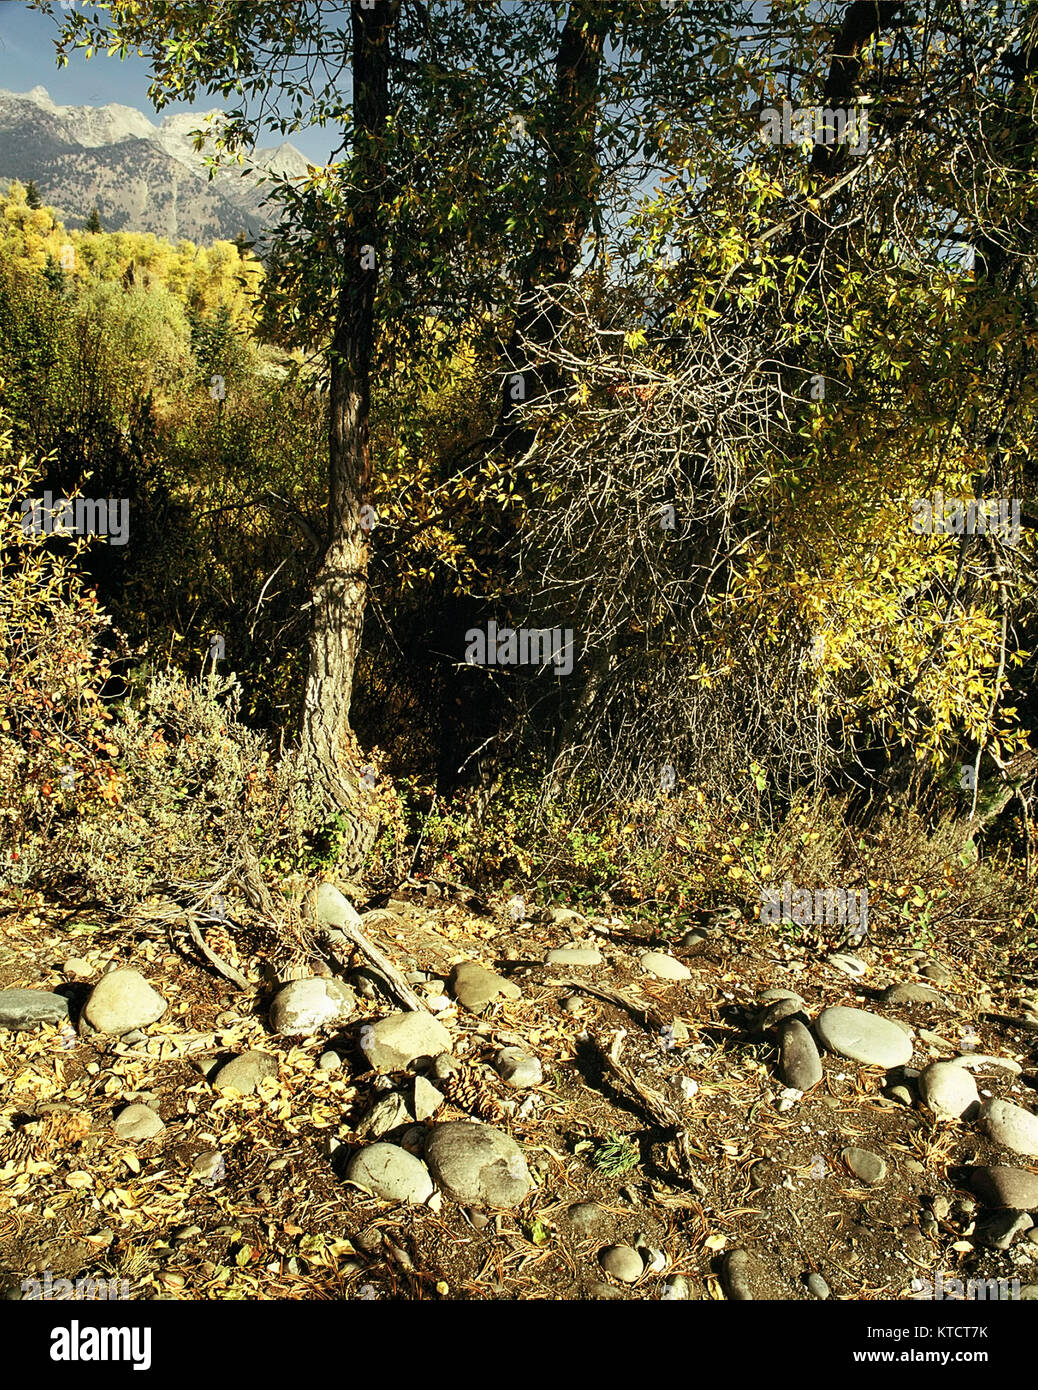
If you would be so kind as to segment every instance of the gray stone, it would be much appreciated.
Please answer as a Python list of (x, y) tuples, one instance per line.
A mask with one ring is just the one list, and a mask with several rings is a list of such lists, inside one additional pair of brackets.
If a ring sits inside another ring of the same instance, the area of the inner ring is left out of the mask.
[(950, 1062), (934, 1062), (923, 1070), (918, 1080), (918, 1084), (922, 1100), (935, 1116), (941, 1119), (972, 1119), (978, 1110), (980, 1101), (976, 1083), (968, 1071)]
[(940, 993), (930, 987), (913, 982), (905, 982), (892, 985), (885, 990), (881, 997), (884, 1002), (895, 1004), (902, 1003), (922, 1003), (947, 1007), (946, 1001)]
[(166, 1013), (167, 1002), (138, 971), (131, 969), (118, 969), (106, 975), (94, 986), (82, 1013), (89, 1026), (102, 1034), (120, 1035), (156, 1022)]
[(65, 961), (62, 968), (65, 975), (78, 980), (88, 980), (95, 974), (95, 968), (84, 958), (73, 956)]
[(808, 1290), (812, 1296), (820, 1300), (824, 1300), (830, 1297), (830, 1289), (823, 1277), (815, 1271), (808, 1274), (805, 1282)]
[(551, 909), (549, 916), (551, 923), (557, 926), (583, 926), (586, 921), (583, 915), (576, 911), (568, 908), (557, 908)]
[(280, 989), (272, 1002), (270, 1013), (271, 1026), (277, 1033), (288, 1036), (310, 1036), (323, 1028), (346, 1020), (356, 1008), (356, 999), (352, 990), (338, 979), (309, 978), (290, 982)]
[(380, 1098), (357, 1126), (357, 1135), (362, 1138), (379, 1138), (396, 1129), (412, 1122), (412, 1116), (403, 1095), (395, 1091)]
[(499, 1050), (495, 1058), (494, 1067), (501, 1079), (509, 1086), (516, 1089), (539, 1086), (543, 1081), (543, 1070), (539, 1059), (516, 1047), (506, 1047)]
[(114, 1132), (119, 1139), (129, 1141), (143, 1141), (154, 1137), (163, 1132), (165, 1125), (155, 1111), (145, 1104), (135, 1103), (125, 1107), (114, 1122)]
[(759, 1024), (761, 1031), (769, 1031), (777, 1026), (784, 1020), (804, 1012), (803, 1004), (794, 999), (788, 998), (774, 1001), (765, 1008), (760, 1017)]
[(591, 1281), (586, 1285), (588, 1298), (599, 1300), (615, 1300), (624, 1298), (623, 1291), (604, 1281)]
[(225, 1173), (225, 1161), (223, 1155), (218, 1151), (205, 1151), (195, 1159), (190, 1170), (192, 1176), (202, 1179), (211, 1183), (222, 1177)]
[(450, 972), (449, 986), (455, 998), (473, 1013), (480, 1013), (494, 1000), (501, 997), (516, 998), (521, 996), (521, 989), (512, 982), (474, 961), (464, 961), (455, 965)]
[(276, 1059), (264, 1052), (257, 1050), (251, 1050), (229, 1061), (220, 1068), (213, 1080), (214, 1090), (229, 1087), (244, 1095), (254, 1094), (261, 1079), (278, 1075), (278, 1065)]
[(341, 1069), (342, 1061), (338, 1054), (330, 1050), (321, 1054), (317, 1064), (318, 1069), (325, 1072), (333, 1072)]
[(451, 1036), (445, 1026), (429, 1014), (415, 1011), (395, 1013), (361, 1028), (361, 1046), (372, 1068), (382, 1072), (403, 1070), (415, 1063), (451, 1051)]
[(634, 1249), (626, 1245), (613, 1245), (604, 1250), (598, 1258), (604, 1270), (613, 1277), (624, 1283), (634, 1283), (644, 1273), (644, 1264), (641, 1255)]
[(428, 1169), (422, 1161), (398, 1146), (385, 1143), (376, 1143), (362, 1149), (352, 1157), (346, 1171), (346, 1179), (386, 1201), (416, 1203), (424, 1203), (433, 1195), (434, 1185)]
[(980, 1126), (994, 1142), (1018, 1154), (1028, 1157), (1038, 1157), (1038, 1117), (1021, 1107), (1003, 1100), (989, 1099), (982, 1106), (979, 1120)]
[(1038, 1301), (1038, 1284), (1021, 1285), (1019, 1296), (1019, 1301)]
[(412, 1096), (413, 1117), (416, 1121), (421, 1122), (433, 1116), (444, 1103), (444, 1098), (440, 1091), (421, 1075), (415, 1078)]
[(606, 1214), (595, 1201), (584, 1201), (572, 1205), (565, 1211), (565, 1218), (576, 1235), (583, 1237), (589, 1235), (595, 1227), (605, 1219)]
[(968, 1171), (969, 1185), (986, 1204), (997, 1207), (1004, 1207), (1022, 1211), (1038, 1210), (1038, 1174), (1007, 1166), (978, 1166)]
[(809, 1090), (821, 1080), (823, 1072), (817, 1048), (809, 1030), (798, 1018), (788, 1018), (781, 1023), (779, 1036), (780, 1052), (780, 1074), (785, 1085), (802, 1092)]
[(1031, 1216), (1023, 1212), (1011, 1210), (1001, 1210), (987, 1213), (976, 1222), (972, 1238), (974, 1244), (983, 1247), (1005, 1251), (1009, 1249), (1020, 1236), (1031, 1230), (1034, 1224)]
[(920, 1041), (936, 1049), (952, 1053), (956, 1053), (956, 1045), (948, 1040), (930, 1030), (920, 1027), (919, 1034)]
[(584, 1003), (580, 996), (572, 994), (566, 996), (561, 1000), (560, 1005), (561, 1010), (570, 1015), (581, 1015), (584, 1011)]
[(558, 948), (548, 951), (545, 962), (552, 965), (569, 966), (592, 966), (601, 964), (603, 960), (601, 953), (593, 948)]
[(891, 1099), (899, 1102), (905, 1106), (912, 1106), (914, 1101), (913, 1095), (910, 1089), (901, 1083), (888, 1088), (886, 1093)]
[(345, 924), (356, 926), (361, 923), (361, 916), (349, 901), (331, 883), (325, 882), (319, 886), (316, 901), (316, 911), (319, 924), (325, 928), (341, 929)]
[(69, 1017), (69, 1001), (62, 996), (48, 991), (18, 988), (0, 990), (0, 1027), (18, 1031), (26, 1031), (42, 1024), (60, 1023)]
[(691, 979), (692, 973), (688, 966), (665, 953), (652, 951), (642, 954), (640, 958), (640, 964), (643, 970), (654, 975), (659, 978), (670, 981), (679, 981)]
[(740, 1248), (730, 1252), (725, 1256), (722, 1267), (722, 1278), (728, 1298), (734, 1301), (754, 1301), (753, 1278), (755, 1264), (748, 1252)]
[(518, 1206), (533, 1188), (533, 1181), (521, 1149), (510, 1136), (497, 1129), (472, 1121), (453, 1121), (435, 1126), (426, 1141), (425, 1157), (436, 1183), (458, 1201), (508, 1209)]
[(911, 1039), (893, 1022), (860, 1009), (839, 1006), (822, 1010), (815, 1023), (816, 1034), (828, 1049), (863, 1064), (891, 1068), (907, 1064), (911, 1060), (913, 1049)]
[(848, 953), (833, 953), (827, 959), (829, 964), (842, 973), (854, 978), (859, 978), (865, 975), (867, 971), (867, 965), (857, 957)]
[(860, 1181), (869, 1186), (882, 1182), (886, 1175), (887, 1165), (880, 1156), (868, 1150), (855, 1147), (847, 1147), (841, 1153), (842, 1159), (850, 1170)]

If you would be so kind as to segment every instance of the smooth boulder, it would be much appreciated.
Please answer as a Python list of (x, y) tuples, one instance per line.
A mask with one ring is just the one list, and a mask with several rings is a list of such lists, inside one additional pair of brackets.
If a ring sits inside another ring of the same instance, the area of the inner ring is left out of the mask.
[(161, 1019), (168, 1007), (165, 1000), (138, 971), (131, 969), (118, 969), (103, 976), (92, 990), (83, 1011), (83, 1018), (89, 1026), (100, 1033), (117, 1036), (149, 1025)]

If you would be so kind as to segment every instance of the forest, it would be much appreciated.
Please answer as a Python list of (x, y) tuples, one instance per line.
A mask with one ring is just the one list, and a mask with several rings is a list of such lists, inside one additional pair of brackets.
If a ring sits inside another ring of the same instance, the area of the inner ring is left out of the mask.
[(680, 1299), (718, 1301), (933, 1299), (934, 1282), (998, 1284), (991, 1297), (1038, 1298), (1038, 902), (1035, 813), (1038, 244), (1038, 4), (1033, 0), (357, 0), (32, 2), (53, 17), (56, 64), (146, 59), (153, 107), (194, 99), (227, 115), (197, 139), (215, 168), (314, 126), (334, 131), (337, 153), (302, 179), (269, 177), (270, 231), (206, 245), (65, 222), (26, 179), (0, 192), (0, 1284), (121, 1278), (145, 1299)]

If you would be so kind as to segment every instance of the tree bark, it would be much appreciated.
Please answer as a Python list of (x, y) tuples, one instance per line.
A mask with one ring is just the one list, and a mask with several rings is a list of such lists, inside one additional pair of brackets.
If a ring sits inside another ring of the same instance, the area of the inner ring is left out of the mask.
[(378, 0), (371, 10), (354, 0), (352, 7), (354, 123), (351, 202), (340, 233), (341, 274), (330, 352), (329, 494), (326, 547), (313, 585), (308, 670), (305, 689), (301, 749), (303, 774), (328, 816), (342, 815), (341, 865), (344, 871), (356, 870), (374, 835), (374, 823), (364, 813), (355, 741), (350, 724), (350, 705), (367, 595), (368, 542), (361, 512), (370, 489), (371, 467), (369, 444), (370, 379), (374, 339), (374, 310), (381, 245), (380, 203), (386, 170), (384, 146), (389, 102), (389, 40), (399, 18), (399, 0)]

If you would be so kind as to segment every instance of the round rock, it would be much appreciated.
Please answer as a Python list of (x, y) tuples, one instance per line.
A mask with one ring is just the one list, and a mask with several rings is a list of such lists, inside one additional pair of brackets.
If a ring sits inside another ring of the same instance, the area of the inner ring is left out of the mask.
[(254, 1093), (260, 1081), (266, 1077), (278, 1075), (278, 1065), (276, 1059), (264, 1052), (257, 1050), (252, 1050), (230, 1060), (219, 1069), (213, 1080), (214, 1089), (231, 1088), (245, 1095)]
[(422, 1161), (398, 1146), (386, 1143), (376, 1143), (361, 1150), (352, 1157), (346, 1171), (346, 1176), (349, 1181), (369, 1191), (383, 1200), (397, 1202), (424, 1203), (433, 1195), (434, 1187), (430, 1172)]
[(280, 989), (271, 1004), (270, 1017), (271, 1025), (277, 1033), (289, 1036), (310, 1036), (326, 1026), (335, 1024), (349, 1017), (356, 1005), (355, 996), (348, 986), (333, 978), (309, 978), (290, 982)]
[(980, 1126), (994, 1142), (1018, 1154), (1028, 1157), (1038, 1157), (1038, 1117), (1021, 1107), (1003, 1100), (989, 1099), (982, 1106), (979, 1120)]
[(106, 975), (94, 986), (82, 1013), (89, 1026), (102, 1034), (120, 1035), (156, 1022), (166, 1013), (167, 1002), (138, 971), (131, 969), (118, 969)]
[(129, 1141), (143, 1141), (154, 1137), (163, 1132), (165, 1125), (155, 1111), (145, 1104), (135, 1103), (125, 1107), (114, 1122), (114, 1132), (119, 1139)]
[(692, 973), (688, 966), (663, 952), (646, 952), (640, 958), (640, 964), (645, 971), (665, 980), (672, 981), (680, 981), (692, 978)]
[(722, 1278), (728, 1298), (734, 1301), (754, 1301), (753, 1283), (754, 1263), (748, 1252), (740, 1248), (727, 1253), (722, 1266)]
[(580, 1236), (588, 1236), (598, 1224), (602, 1222), (606, 1215), (600, 1206), (594, 1201), (584, 1201), (572, 1205), (565, 1211), (565, 1217), (574, 1233)]
[(937, 991), (927, 986), (912, 982), (896, 983), (886, 989), (881, 997), (884, 1002), (896, 1004), (901, 1003), (920, 1003), (946, 1006), (943, 996)]
[(543, 1081), (543, 1070), (539, 1059), (516, 1047), (505, 1047), (500, 1049), (495, 1058), (494, 1067), (500, 1077), (508, 1086), (517, 1089), (539, 1086)]
[(979, 1093), (973, 1076), (965, 1069), (950, 1062), (934, 1062), (923, 1070), (918, 1079), (918, 1087), (923, 1101), (935, 1116), (941, 1119), (972, 1119), (979, 1107)]
[(501, 1208), (512, 1208), (519, 1205), (533, 1187), (533, 1180), (521, 1149), (510, 1136), (492, 1127), (471, 1121), (454, 1121), (435, 1126), (426, 1141), (425, 1159), (437, 1184), (458, 1201)]
[(516, 998), (521, 997), (521, 991), (517, 985), (500, 975), (473, 961), (463, 961), (454, 966), (450, 972), (449, 986), (455, 998), (466, 1008), (472, 1012), (479, 1013), (490, 1003), (499, 997)]
[(882, 1182), (887, 1173), (887, 1165), (881, 1157), (871, 1151), (855, 1147), (848, 1147), (841, 1152), (842, 1159), (853, 1174), (865, 1185), (872, 1186)]
[(404, 1070), (416, 1062), (430, 1059), (450, 1051), (452, 1038), (445, 1026), (429, 1014), (415, 1011), (393, 1014), (361, 1029), (361, 1046), (372, 1068), (382, 1072)]
[(599, 1258), (604, 1271), (623, 1283), (634, 1283), (644, 1273), (644, 1265), (641, 1255), (632, 1247), (625, 1245), (612, 1245), (601, 1253)]
[(815, 1031), (822, 1043), (830, 1050), (862, 1064), (880, 1066), (889, 1069), (910, 1063), (913, 1051), (912, 1040), (895, 1023), (865, 1011), (842, 1006), (822, 1010), (815, 1023)]

